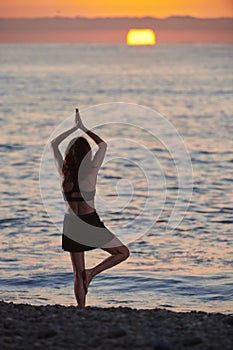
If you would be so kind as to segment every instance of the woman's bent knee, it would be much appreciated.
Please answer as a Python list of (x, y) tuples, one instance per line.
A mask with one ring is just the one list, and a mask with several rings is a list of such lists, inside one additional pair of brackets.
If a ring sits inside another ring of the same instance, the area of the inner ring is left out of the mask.
[(130, 253), (129, 249), (125, 246), (123, 246), (125, 245), (113, 248), (101, 248), (104, 250), (113, 255), (120, 255), (122, 256), (122, 260), (126, 260), (129, 257)]
[(128, 248), (125, 246), (124, 246), (120, 249), (122, 250), (121, 254), (123, 255), (125, 261), (130, 255), (130, 252)]

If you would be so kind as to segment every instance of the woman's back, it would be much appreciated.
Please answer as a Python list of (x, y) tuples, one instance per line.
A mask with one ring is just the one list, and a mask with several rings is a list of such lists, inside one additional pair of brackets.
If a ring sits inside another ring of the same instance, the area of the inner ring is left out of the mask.
[(89, 172), (84, 179), (79, 180), (79, 183), (77, 177), (74, 182), (68, 182), (63, 185), (63, 194), (64, 198), (68, 204), (67, 211), (70, 212), (70, 208), (75, 214), (86, 214), (95, 211), (95, 207), (94, 198), (96, 191), (96, 187), (97, 177), (99, 170), (104, 158), (106, 151), (106, 143), (101, 143), (92, 161), (92, 164)]
[(72, 182), (68, 182), (63, 185), (63, 192), (64, 198), (68, 204), (67, 208), (68, 212), (73, 212), (76, 214), (87, 214), (95, 211), (95, 206), (94, 199), (96, 191), (96, 187), (97, 175), (96, 168), (90, 170), (90, 172), (85, 179), (81, 180), (78, 185), (78, 181)]

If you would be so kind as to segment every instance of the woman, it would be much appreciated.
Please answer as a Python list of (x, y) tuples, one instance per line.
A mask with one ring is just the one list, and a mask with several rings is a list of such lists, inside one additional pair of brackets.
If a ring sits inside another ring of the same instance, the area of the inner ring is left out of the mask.
[[(62, 243), (62, 248), (66, 251), (70, 252), (74, 275), (74, 291), (77, 302), (79, 306), (85, 306), (88, 287), (92, 279), (101, 272), (120, 263), (129, 257), (129, 251), (127, 247), (110, 232), (101, 220), (95, 208), (94, 201), (95, 189), (98, 172), (105, 156), (107, 145), (100, 137), (85, 127), (82, 122), (78, 109), (76, 109), (75, 122), (75, 126), (61, 134), (51, 141), (51, 145), (55, 159), (55, 163), (62, 180), (62, 186), (64, 198), (67, 203), (63, 226)], [(79, 128), (84, 131), (87, 135), (91, 137), (98, 146), (98, 149), (92, 160), (92, 154), (90, 145), (87, 140), (83, 137), (74, 138), (69, 144), (65, 152), (64, 162), (62, 156), (58, 147), (61, 142)], [(111, 254), (110, 256), (94, 267), (89, 269), (85, 269), (84, 252), (98, 247)], [(91, 242), (90, 246), (87, 242)]]

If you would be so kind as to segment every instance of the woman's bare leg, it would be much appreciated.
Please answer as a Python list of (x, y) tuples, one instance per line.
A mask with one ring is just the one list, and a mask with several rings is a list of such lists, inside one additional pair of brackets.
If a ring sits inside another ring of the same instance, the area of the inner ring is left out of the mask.
[(124, 245), (121, 246), (112, 248), (101, 248), (104, 250), (110, 253), (112, 255), (111, 256), (107, 258), (100, 263), (94, 267), (90, 269), (86, 269), (84, 273), (85, 278), (84, 281), (86, 292), (88, 289), (88, 287), (91, 281), (94, 277), (95, 276), (101, 272), (116, 265), (125, 260), (128, 258), (130, 253), (128, 248)]
[(85, 306), (86, 300), (86, 295), (83, 278), (83, 273), (85, 269), (84, 252), (70, 252), (71, 259), (73, 267), (74, 277), (74, 292), (78, 305), (83, 306)]

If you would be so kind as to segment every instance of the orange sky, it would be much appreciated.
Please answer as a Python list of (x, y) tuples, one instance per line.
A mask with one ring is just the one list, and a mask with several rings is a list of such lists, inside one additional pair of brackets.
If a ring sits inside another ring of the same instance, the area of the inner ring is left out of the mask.
[(78, 16), (93, 17), (98, 17), (107, 16), (111, 17), (128, 16), (137, 16), (141, 17), (143, 16), (164, 17), (172, 15), (188, 15), (200, 17), (233, 17), (233, 0), (146, 0), (42, 0), (38, 1), (28, 0), (1, 0), (0, 7), (0, 17), (42, 17), (63, 16), (74, 17)]

